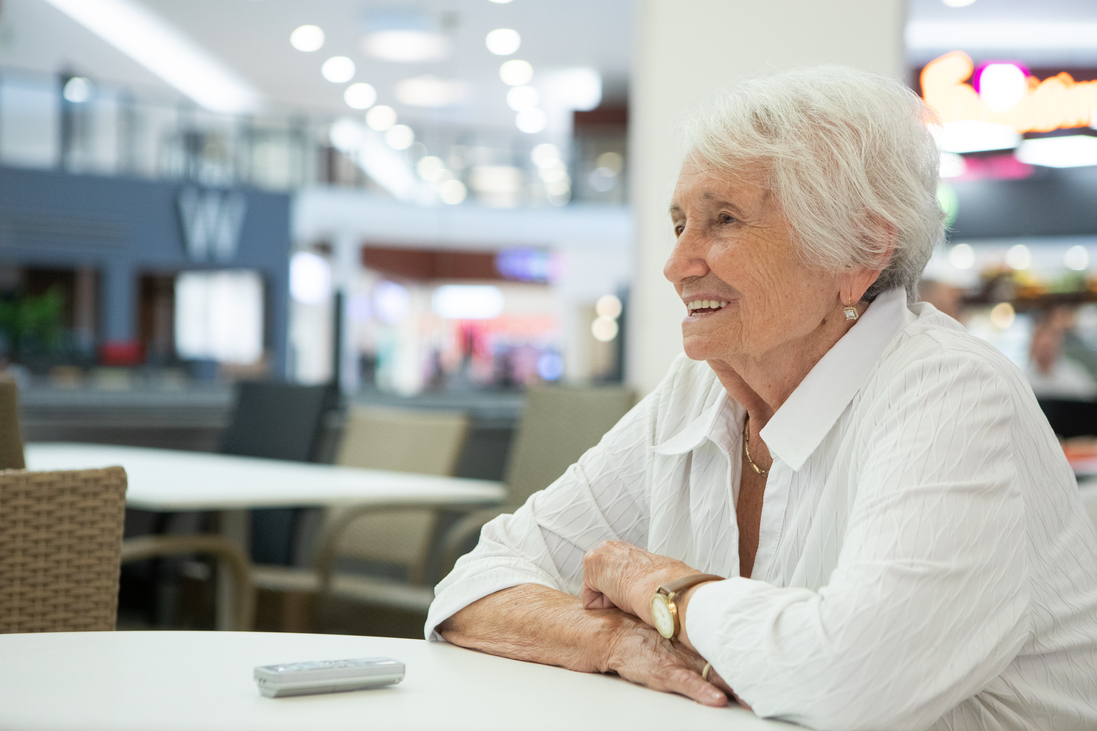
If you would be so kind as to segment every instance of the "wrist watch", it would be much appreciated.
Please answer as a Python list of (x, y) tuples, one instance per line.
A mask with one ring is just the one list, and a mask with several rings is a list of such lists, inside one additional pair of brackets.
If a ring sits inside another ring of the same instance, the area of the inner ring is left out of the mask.
[(652, 598), (651, 603), (651, 612), (655, 629), (664, 637), (673, 640), (678, 636), (681, 626), (676, 601), (684, 591), (700, 583), (711, 581), (723, 581), (724, 577), (711, 574), (697, 574), (684, 577), (660, 586)]

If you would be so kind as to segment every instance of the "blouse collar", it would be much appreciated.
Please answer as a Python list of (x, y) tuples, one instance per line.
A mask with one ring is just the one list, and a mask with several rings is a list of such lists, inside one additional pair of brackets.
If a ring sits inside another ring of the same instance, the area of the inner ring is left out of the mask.
[(853, 398), (867, 380), (877, 361), (891, 342), (914, 316), (907, 308), (905, 290), (894, 289), (877, 296), (854, 326), (825, 354), (772, 417), (760, 433), (771, 453), (795, 470), (799, 470), (830, 431)]

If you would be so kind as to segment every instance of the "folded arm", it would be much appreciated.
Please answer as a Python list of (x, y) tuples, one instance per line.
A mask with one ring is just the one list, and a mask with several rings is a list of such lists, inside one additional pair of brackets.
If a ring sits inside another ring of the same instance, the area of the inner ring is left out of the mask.
[(525, 584), (502, 590), (474, 602), (443, 622), (437, 630), (447, 641), (493, 654), (531, 662), (554, 665), (581, 672), (614, 672), (631, 681), (657, 690), (679, 693), (707, 705), (722, 706), (728, 702), (724, 690), (701, 679), (704, 660), (696, 653), (680, 644), (667, 641), (641, 620), (617, 609), (585, 610), (579, 598), (544, 586)]

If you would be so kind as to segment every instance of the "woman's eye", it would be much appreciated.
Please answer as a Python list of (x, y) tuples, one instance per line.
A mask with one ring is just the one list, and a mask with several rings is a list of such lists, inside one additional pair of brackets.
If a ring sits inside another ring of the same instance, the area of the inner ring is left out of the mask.
[(674, 232), (676, 237), (680, 236), (684, 230), (684, 226), (680, 225), (676, 225), (674, 228)]
[(727, 224), (732, 223), (736, 221), (735, 217), (730, 214), (724, 213), (719, 214), (719, 221), (723, 224)]

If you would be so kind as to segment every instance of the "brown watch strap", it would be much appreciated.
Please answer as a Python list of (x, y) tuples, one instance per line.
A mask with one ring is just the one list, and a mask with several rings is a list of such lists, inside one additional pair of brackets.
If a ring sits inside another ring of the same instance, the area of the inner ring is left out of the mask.
[(696, 574), (681, 578), (663, 585), (659, 587), (659, 590), (669, 595), (674, 595), (691, 587), (697, 584), (710, 581), (723, 581), (725, 577), (711, 574)]

